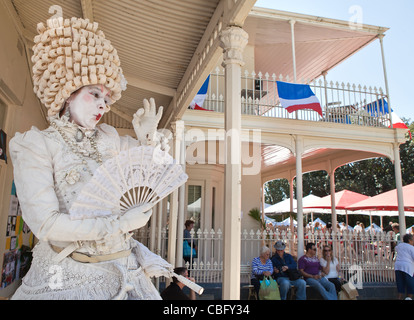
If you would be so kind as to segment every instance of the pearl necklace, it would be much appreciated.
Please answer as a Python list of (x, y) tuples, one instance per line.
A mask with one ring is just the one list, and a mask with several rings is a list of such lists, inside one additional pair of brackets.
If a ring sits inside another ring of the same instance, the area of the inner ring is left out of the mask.
[[(92, 177), (93, 173), (89, 168), (87, 160), (84, 158), (89, 158), (95, 161), (100, 165), (102, 164), (102, 157), (101, 153), (97, 150), (97, 143), (95, 139), (98, 133), (97, 131), (90, 136), (84, 135), (82, 131), (78, 128), (76, 132), (74, 137), (69, 137), (62, 129), (59, 125), (52, 121), (51, 126), (58, 131), (64, 141), (70, 148), (72, 152), (78, 156), (81, 160), (83, 165), (85, 165), (84, 170), (89, 172)], [(82, 149), (79, 142), (83, 141), (85, 137), (88, 141), (92, 149), (93, 150), (89, 151)], [(82, 137), (82, 139), (79, 138)]]

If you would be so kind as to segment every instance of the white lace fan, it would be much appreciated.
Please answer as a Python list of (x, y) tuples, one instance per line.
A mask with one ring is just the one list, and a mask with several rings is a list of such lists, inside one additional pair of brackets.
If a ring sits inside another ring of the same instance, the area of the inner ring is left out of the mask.
[(73, 203), (69, 211), (71, 219), (81, 219), (109, 215), (116, 213), (122, 214), (129, 209), (144, 203), (151, 203), (155, 204), (177, 189), (187, 181), (188, 177), (183, 171), (181, 165), (175, 163), (175, 161), (167, 152), (163, 151), (158, 147), (146, 146), (139, 146), (120, 152), (117, 156), (106, 161), (96, 170), (90, 181), (85, 184), (77, 198)]

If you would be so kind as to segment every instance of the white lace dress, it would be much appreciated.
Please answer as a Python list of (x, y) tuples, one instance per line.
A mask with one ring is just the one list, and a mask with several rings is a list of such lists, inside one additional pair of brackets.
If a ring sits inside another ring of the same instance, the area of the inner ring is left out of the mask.
[[(57, 130), (51, 126), (45, 130), (41, 131), (34, 127), (23, 134), (17, 134), (10, 142), (10, 152), (14, 168), (14, 178), (24, 220), (39, 240), (33, 251), (32, 265), (12, 299), (97, 299), (101, 300), (114, 299), (161, 299), (159, 293), (153, 285), (149, 277), (170, 276), (172, 268), (170, 264), (138, 242), (130, 238), (129, 234), (122, 230), (119, 216), (100, 217), (73, 221), (69, 217), (68, 210), (79, 192), (99, 165), (95, 160), (75, 153)], [(129, 148), (138, 145), (137, 141), (130, 137), (120, 137), (113, 127), (103, 124), (97, 127), (95, 140), (96, 146), (104, 161)], [(99, 263), (84, 263), (78, 262), (69, 257), (58, 263), (52, 260), (57, 254), (49, 244), (63, 248), (76, 241), (82, 241), (84, 245), (76, 251), (93, 255), (103, 255), (131, 249), (130, 256)], [(70, 123), (64, 118), (55, 120), (56, 125), (65, 132), (66, 137), (74, 137), (80, 128)], [(86, 152), (94, 151), (89, 139), (85, 138), (77, 145)], [(92, 132), (83, 131), (86, 136)]]

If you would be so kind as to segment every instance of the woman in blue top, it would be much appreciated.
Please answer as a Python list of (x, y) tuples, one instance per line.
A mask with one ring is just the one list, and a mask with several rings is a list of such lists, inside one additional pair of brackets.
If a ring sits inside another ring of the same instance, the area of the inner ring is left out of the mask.
[(252, 262), (252, 269), (251, 284), (254, 285), (256, 291), (257, 297), (259, 297), (260, 281), (266, 276), (271, 276), (273, 272), (273, 265), (270, 259), (270, 250), (267, 246), (263, 246), (260, 251), (260, 256), (253, 259)]

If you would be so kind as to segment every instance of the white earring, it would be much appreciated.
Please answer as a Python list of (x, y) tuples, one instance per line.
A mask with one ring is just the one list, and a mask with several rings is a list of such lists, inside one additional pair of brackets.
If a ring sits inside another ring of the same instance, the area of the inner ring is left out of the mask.
[(69, 105), (67, 105), (64, 115), (69, 118), (70, 118), (70, 109)]

